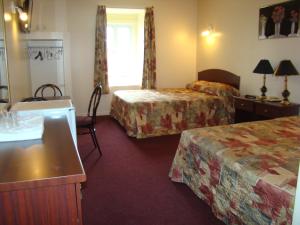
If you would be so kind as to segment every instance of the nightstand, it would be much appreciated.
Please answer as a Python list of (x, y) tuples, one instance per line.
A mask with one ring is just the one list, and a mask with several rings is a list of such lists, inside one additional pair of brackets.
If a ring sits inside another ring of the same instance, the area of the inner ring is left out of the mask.
[(262, 101), (253, 99), (249, 99), (244, 97), (234, 97), (235, 115), (235, 123), (253, 121), (259, 120), (270, 119), (287, 116), (292, 116), (297, 115), (299, 114), (299, 110), (300, 104), (298, 104), (292, 103), (288, 105), (284, 105), (279, 102), (274, 102)]

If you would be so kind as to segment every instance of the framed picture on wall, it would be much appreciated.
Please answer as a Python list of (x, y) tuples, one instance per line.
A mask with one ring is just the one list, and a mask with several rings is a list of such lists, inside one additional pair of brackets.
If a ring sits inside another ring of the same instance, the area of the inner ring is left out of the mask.
[(299, 14), (300, 10), (300, 0), (293, 0), (286, 2), (276, 4), (262, 8), (260, 8), (259, 13), (259, 39), (285, 38), (288, 37), (300, 37), (300, 26), (299, 28), (300, 18)]

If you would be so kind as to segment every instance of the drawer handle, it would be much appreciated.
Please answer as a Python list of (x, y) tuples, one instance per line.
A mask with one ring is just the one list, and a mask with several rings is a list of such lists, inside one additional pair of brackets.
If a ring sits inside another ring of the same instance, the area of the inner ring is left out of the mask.
[(263, 111), (266, 113), (269, 111), (266, 109)]
[(241, 106), (244, 106), (244, 103), (241, 103)]

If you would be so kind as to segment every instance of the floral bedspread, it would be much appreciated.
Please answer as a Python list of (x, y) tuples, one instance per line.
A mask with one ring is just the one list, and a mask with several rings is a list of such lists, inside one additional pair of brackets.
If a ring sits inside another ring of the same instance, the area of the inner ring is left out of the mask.
[(182, 133), (180, 142), (169, 175), (173, 181), (186, 183), (195, 194), (210, 205), (215, 215), (227, 224), (238, 224), (281, 225), (292, 224), (293, 211), (300, 155), (300, 117), (296, 116), (256, 122), (189, 130)]
[(128, 135), (140, 138), (170, 134), (180, 133), (183, 130), (200, 127), (224, 124), (228, 124), (233, 121), (234, 111), (233, 103), (228, 97), (214, 96), (208, 94), (202, 93), (188, 89), (177, 89), (148, 90), (138, 90), (116, 91), (113, 96), (111, 108), (111, 114), (126, 130)]

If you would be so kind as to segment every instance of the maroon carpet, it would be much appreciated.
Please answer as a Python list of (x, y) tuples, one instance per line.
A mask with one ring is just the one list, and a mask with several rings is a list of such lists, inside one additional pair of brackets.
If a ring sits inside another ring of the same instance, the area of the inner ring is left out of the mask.
[(184, 184), (174, 183), (168, 178), (168, 174), (180, 137), (179, 135), (167, 136), (138, 140), (127, 136), (122, 127), (114, 120), (108, 117), (100, 117), (97, 123), (97, 135), (103, 154), (99, 160), (97, 151), (89, 152), (92, 148), (92, 141), (89, 135), (79, 136), (79, 149), (87, 176), (87, 182), (84, 186), (82, 203), (83, 211), (83, 219), (85, 225), (157, 225), (202, 225), (223, 224), (214, 217), (209, 207), (202, 201)]

